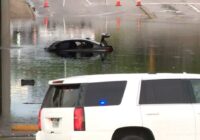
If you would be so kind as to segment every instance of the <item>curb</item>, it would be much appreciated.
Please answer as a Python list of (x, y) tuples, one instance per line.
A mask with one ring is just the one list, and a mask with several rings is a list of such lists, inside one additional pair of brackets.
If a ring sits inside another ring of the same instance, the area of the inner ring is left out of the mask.
[(140, 6), (140, 9), (151, 19), (157, 18), (156, 17), (156, 15), (148, 10), (145, 6)]
[(11, 127), (11, 131), (15, 131), (28, 132), (34, 132), (38, 131), (38, 126), (35, 124), (15, 124), (17, 125), (12, 125)]

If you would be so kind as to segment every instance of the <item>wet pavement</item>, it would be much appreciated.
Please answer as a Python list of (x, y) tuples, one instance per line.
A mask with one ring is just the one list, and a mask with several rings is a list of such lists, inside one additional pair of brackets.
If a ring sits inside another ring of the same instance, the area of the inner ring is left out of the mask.
[[(87, 2), (77, 13), (77, 10), (70, 10), (65, 8), (58, 10), (59, 5), (65, 6), (76, 7), (70, 0), (62, 1), (56, 4), (54, 0), (49, 0), (49, 9), (44, 9), (41, 1), (34, 0), (37, 10), (37, 17), (35, 21), (25, 20), (15, 20), (11, 22), (11, 37), (12, 41), (11, 58), (11, 111), (12, 123), (37, 123), (37, 114), (48, 86), (48, 81), (54, 79), (77, 75), (111, 73), (152, 73), (165, 72), (180, 73), (184, 72), (193, 73), (200, 73), (200, 66), (199, 62), (200, 56), (200, 37), (199, 18), (196, 17), (191, 20), (186, 16), (176, 15), (170, 16), (166, 14), (167, 20), (161, 20), (158, 15), (163, 12), (159, 12), (156, 19), (150, 19), (145, 13), (135, 6), (134, 2), (127, 0), (123, 2), (121, 7), (115, 7), (115, 1), (107, 1), (107, 3), (103, 3), (97, 0), (91, 4)], [(43, 49), (55, 41), (72, 38), (84, 38), (88, 37), (99, 42), (102, 32), (108, 32), (111, 36), (107, 42), (112, 45), (115, 50), (110, 54), (104, 54), (102, 60), (102, 55), (97, 54), (93, 54), (89, 57), (83, 57), (79, 56), (72, 58), (62, 58), (56, 55), (48, 53)], [(21, 79), (35, 80), (35, 86), (21, 86)], [(174, 8), (162, 4), (161, 9)], [(152, 8), (146, 5), (150, 11), (155, 12), (157, 8)]]
[(155, 18), (156, 20), (165, 21), (172, 21), (176, 22), (178, 19), (178, 22), (183, 22), (181, 23), (187, 22), (191, 23), (191, 22), (195, 23), (193, 22), (199, 23), (200, 19), (199, 17), (200, 13), (200, 4), (198, 0), (174, 0), (172, 1), (168, 0), (164, 1), (158, 0), (143, 0), (142, 3), (143, 7), (145, 7), (152, 16), (156, 15)]

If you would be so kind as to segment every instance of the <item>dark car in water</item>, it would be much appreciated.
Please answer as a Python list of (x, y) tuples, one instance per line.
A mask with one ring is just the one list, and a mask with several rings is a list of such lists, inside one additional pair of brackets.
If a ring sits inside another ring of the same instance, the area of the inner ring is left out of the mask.
[(89, 39), (70, 39), (61, 41), (57, 41), (50, 45), (49, 47), (45, 48), (46, 51), (51, 52), (63, 57), (73, 57), (78, 53), (85, 56), (85, 57), (89, 57), (95, 53), (103, 53), (112, 52), (113, 50), (112, 46), (108, 45), (106, 40), (104, 39), (110, 37), (110, 35), (106, 34), (102, 34), (101, 41), (99, 42), (93, 41)]

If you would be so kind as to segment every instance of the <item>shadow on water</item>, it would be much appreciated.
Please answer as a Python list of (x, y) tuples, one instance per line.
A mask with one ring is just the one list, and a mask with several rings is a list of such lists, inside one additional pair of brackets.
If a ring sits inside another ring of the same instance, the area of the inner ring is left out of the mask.
[[(45, 94), (48, 84), (48, 80), (78, 75), (108, 73), (136, 73), (147, 72), (151, 73), (162, 72), (179, 72), (200, 73), (200, 66), (199, 62), (200, 56), (200, 29), (198, 24), (166, 23), (152, 21), (152, 22), (146, 20), (139, 17), (135, 18), (129, 16), (103, 17), (104, 16), (96, 18), (82, 17), (74, 18), (64, 18), (57, 20), (46, 17), (38, 19), (34, 22), (26, 21), (13, 21), (11, 24), (11, 29), (12, 47), (16, 48), (11, 50), (11, 102), (12, 122), (37, 122), (37, 117), (38, 110)], [(73, 54), (73, 59), (68, 57), (62, 58), (44, 51), (44, 48), (48, 46), (54, 41), (75, 38), (84, 38), (88, 37), (94, 40), (100, 40), (100, 36), (102, 32), (107, 32), (112, 35), (108, 41), (113, 47), (114, 51), (108, 55), (90, 53), (86, 55), (79, 53)], [(35, 82), (34, 86), (21, 86), (21, 79), (33, 79)], [(101, 60), (105, 57), (104, 61)]]

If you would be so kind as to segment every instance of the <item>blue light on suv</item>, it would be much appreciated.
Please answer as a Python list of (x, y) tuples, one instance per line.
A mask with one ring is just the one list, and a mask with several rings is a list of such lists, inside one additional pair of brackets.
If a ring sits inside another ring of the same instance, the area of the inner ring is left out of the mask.
[(103, 99), (102, 99), (100, 100), (99, 101), (99, 105), (102, 106), (107, 105), (107, 100)]

